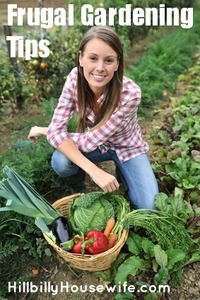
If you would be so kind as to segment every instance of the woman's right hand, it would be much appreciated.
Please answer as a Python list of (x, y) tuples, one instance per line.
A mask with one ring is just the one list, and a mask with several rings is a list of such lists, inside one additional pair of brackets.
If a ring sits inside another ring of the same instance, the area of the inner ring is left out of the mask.
[(100, 168), (83, 155), (77, 147), (72, 140), (69, 139), (60, 143), (57, 149), (62, 153), (70, 160), (75, 164), (77, 165), (86, 172), (97, 185), (105, 192), (111, 192), (119, 189), (119, 184), (116, 178), (112, 175), (106, 172)]
[(28, 135), (28, 139), (33, 142), (36, 143), (37, 143), (37, 141), (36, 137), (43, 136), (41, 135), (46, 135), (47, 129), (47, 127), (45, 127), (33, 126), (30, 130), (30, 131)]

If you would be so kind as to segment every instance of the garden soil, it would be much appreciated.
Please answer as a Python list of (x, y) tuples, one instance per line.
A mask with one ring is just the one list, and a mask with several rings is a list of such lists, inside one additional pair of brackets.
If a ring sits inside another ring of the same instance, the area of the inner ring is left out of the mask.
[[(35, 285), (39, 286), (45, 282), (47, 282), (59, 288), (61, 283), (64, 284), (68, 283), (71, 292), (60, 292), (54, 296), (52, 293), (38, 292), (37, 293), (17, 294), (13, 297), (9, 297), (6, 299), (14, 300), (18, 299), (39, 300), (51, 299), (58, 300), (84, 300), (82, 299), (92, 300), (113, 299), (114, 296), (106, 291), (90, 293), (77, 291), (80, 287), (91, 286), (96, 286), (109, 284), (109, 282), (105, 282), (100, 279), (91, 272), (72, 269), (64, 262), (59, 259), (54, 251), (52, 249), (52, 256), (45, 258), (38, 267), (32, 260), (26, 270), (33, 276), (31, 280)], [(25, 117), (33, 120), (41, 114), (40, 109), (34, 102), (27, 110), (22, 112), (17, 111), (14, 105), (10, 108), (6, 118), (0, 122), (0, 152), (6, 151), (13, 139), (17, 137), (13, 134), (15, 128), (22, 128)], [(161, 300), (195, 300), (200, 299), (200, 263), (194, 263), (184, 267), (183, 280), (182, 285), (174, 288), (172, 286), (170, 293)], [(152, 111), (152, 119), (147, 120), (141, 119), (140, 122), (142, 129), (144, 139), (150, 144), (151, 150), (149, 154), (150, 160), (153, 160), (153, 146), (150, 137), (153, 127), (162, 125), (162, 115), (164, 112), (165, 107), (161, 107), (155, 111)], [(137, 44), (128, 58), (133, 57), (136, 59), (146, 50), (147, 46), (143, 41), (142, 43)], [(115, 174), (115, 169), (113, 163), (109, 162), (101, 163), (102, 168), (114, 174)], [(86, 186), (88, 191), (98, 190), (98, 187), (91, 181), (89, 177), (86, 177)], [(1, 0), (0, 7), (1, 14), (7, 3), (20, 3), (25, 1), (5, 1)], [(180, 98), (186, 87), (182, 85), (180, 85), (175, 96)], [(165, 106), (170, 104), (172, 100), (168, 95), (165, 95), (168, 100), (165, 104)], [(34, 275), (32, 273), (35, 269), (39, 270), (38, 274)], [(26, 3), (30, 6), (33, 1), (29, 1)], [(132, 299), (144, 299), (136, 296)], [(48, 1), (53, 5), (55, 1)], [(58, 6), (59, 0), (57, 0), (56, 5)]]

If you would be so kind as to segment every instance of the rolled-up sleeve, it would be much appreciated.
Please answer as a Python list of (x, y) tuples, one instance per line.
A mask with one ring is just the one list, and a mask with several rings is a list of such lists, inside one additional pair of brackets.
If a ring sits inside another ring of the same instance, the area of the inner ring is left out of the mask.
[(109, 140), (109, 138), (115, 134), (118, 129), (119, 131), (120, 120), (122, 120), (123, 116), (122, 116), (120, 111), (119, 111), (112, 115), (112, 116), (105, 124), (98, 128), (93, 130), (88, 129), (86, 132), (82, 133), (70, 133), (68, 134), (71, 140), (76, 144), (79, 149), (80, 150), (86, 152), (90, 152), (94, 150), (98, 147), (103, 144), (107, 141)]

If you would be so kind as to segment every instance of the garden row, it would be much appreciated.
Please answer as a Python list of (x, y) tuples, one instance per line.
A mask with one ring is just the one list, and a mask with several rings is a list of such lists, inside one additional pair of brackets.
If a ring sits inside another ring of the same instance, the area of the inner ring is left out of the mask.
[(142, 57), (136, 65), (131, 65), (127, 72), (127, 75), (135, 80), (142, 89), (142, 96), (143, 100), (141, 104), (142, 106), (141, 112), (144, 107), (150, 108), (154, 106), (155, 107), (159, 99), (163, 98), (164, 91), (174, 92), (176, 88), (176, 79), (179, 74), (186, 72), (187, 68), (191, 63), (193, 51), (199, 40), (200, 12), (200, 8), (195, 10), (194, 21), (194, 25), (192, 29), (188, 31), (186, 30), (177, 30), (171, 34), (166, 35), (158, 42), (153, 45), (149, 50), (147, 54)]
[(154, 145), (156, 145), (153, 155), (155, 159), (154, 164), (154, 169), (161, 184), (163, 190), (169, 194), (172, 192), (175, 186), (179, 187), (184, 193), (184, 197), (188, 202), (200, 205), (199, 201), (200, 197), (199, 191), (200, 189), (200, 176), (199, 172), (200, 166), (200, 147), (199, 143), (200, 137), (200, 124), (199, 119), (200, 111), (199, 104), (200, 91), (199, 87), (200, 81), (200, 55), (198, 52), (198, 59), (193, 67), (189, 69), (187, 75), (180, 75), (178, 80), (188, 87), (185, 94), (181, 99), (177, 98), (173, 99), (170, 107), (165, 109), (165, 116), (162, 127), (154, 130), (152, 134), (152, 138)]

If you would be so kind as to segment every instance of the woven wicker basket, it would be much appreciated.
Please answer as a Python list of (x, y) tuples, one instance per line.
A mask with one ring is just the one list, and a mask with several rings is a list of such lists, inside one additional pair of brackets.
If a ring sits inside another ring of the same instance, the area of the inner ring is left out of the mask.
[[(95, 255), (91, 255), (85, 254), (84, 256), (66, 251), (62, 249), (56, 244), (45, 234), (43, 235), (47, 241), (54, 249), (57, 253), (60, 258), (67, 262), (70, 267), (83, 270), (94, 271), (100, 271), (105, 270), (110, 268), (112, 263), (114, 262), (118, 255), (128, 236), (128, 230), (124, 230), (119, 241), (117, 242), (115, 246), (108, 250), (102, 253)], [(73, 194), (75, 195), (68, 196), (60, 199), (53, 203), (53, 206), (64, 216), (68, 218), (69, 217), (70, 207), (73, 201), (77, 197), (81, 194)]]

